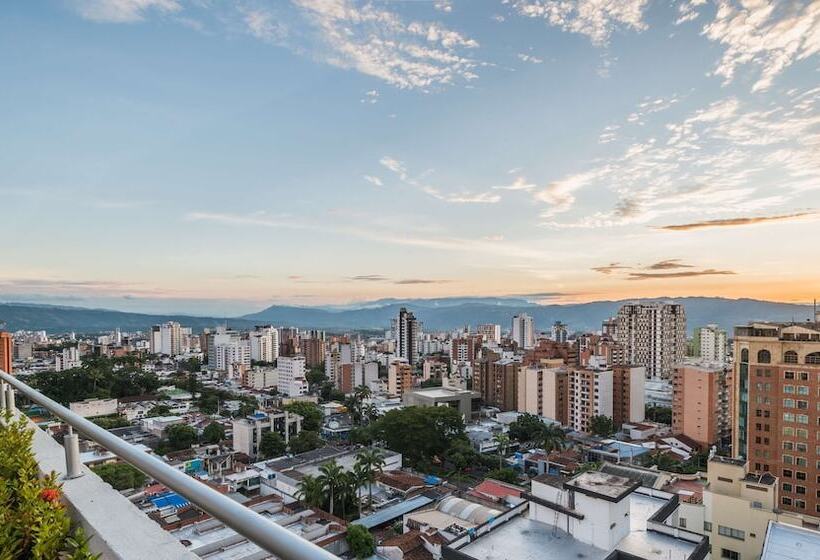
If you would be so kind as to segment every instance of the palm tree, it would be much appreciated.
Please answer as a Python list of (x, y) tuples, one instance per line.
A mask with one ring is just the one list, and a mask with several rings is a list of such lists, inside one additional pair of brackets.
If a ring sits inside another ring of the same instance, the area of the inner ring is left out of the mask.
[(499, 469), (503, 468), (502, 467), (502, 460), (506, 455), (506, 451), (510, 441), (509, 435), (501, 433), (494, 436), (494, 440), (498, 443)]
[(558, 425), (552, 424), (553, 425), (546, 426), (540, 435), (541, 445), (546, 452), (563, 448), (565, 437), (565, 433)]
[(378, 409), (371, 403), (367, 403), (362, 408), (362, 418), (366, 420), (366, 424), (370, 424), (371, 421), (375, 420), (378, 416)]
[(363, 465), (358, 462), (354, 464), (353, 471), (350, 473), (351, 481), (355, 495), (355, 499), (358, 507), (358, 515), (360, 519), (362, 516), (362, 498), (360, 494), (360, 487), (365, 483), (369, 482), (368, 474)]
[(365, 479), (368, 483), (368, 492), (369, 498), (368, 505), (372, 507), (372, 485), (376, 477), (376, 472), (382, 472), (385, 462), (383, 454), (377, 449), (370, 448), (364, 449), (357, 454), (356, 459), (356, 465), (360, 466), (365, 475)]
[(299, 483), (296, 496), (306, 504), (315, 507), (322, 507), (323, 497), (323, 488), (321, 483), (317, 478), (312, 475), (305, 475)]
[(341, 466), (338, 465), (334, 459), (319, 468), (321, 474), (317, 477), (324, 491), (328, 493), (330, 498), (329, 507), (329, 513), (333, 516), (335, 499), (343, 483), (344, 471)]

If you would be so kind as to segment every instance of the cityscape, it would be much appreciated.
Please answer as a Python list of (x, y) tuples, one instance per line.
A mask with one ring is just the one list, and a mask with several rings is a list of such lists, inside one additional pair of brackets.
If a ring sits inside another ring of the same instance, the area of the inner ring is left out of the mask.
[(815, 0), (153, 0), (13, 0), (0, 6), (0, 235), (0, 560), (820, 560), (820, 2)]

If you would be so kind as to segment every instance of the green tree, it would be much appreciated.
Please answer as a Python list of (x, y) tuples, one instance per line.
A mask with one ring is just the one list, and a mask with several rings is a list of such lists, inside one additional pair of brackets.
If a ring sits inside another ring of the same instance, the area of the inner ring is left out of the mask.
[(382, 452), (376, 449), (369, 448), (359, 452), (356, 457), (355, 467), (359, 468), (363, 475), (363, 479), (368, 485), (368, 507), (372, 507), (372, 485), (376, 479), (376, 474), (381, 472), (385, 464), (384, 456)]
[(92, 468), (93, 472), (109, 484), (116, 490), (135, 489), (141, 488), (145, 483), (146, 477), (142, 472), (128, 464), (124, 463), (115, 463), (113, 464), (104, 464)]
[(312, 403), (306, 402), (296, 402), (288, 404), (284, 407), (286, 411), (301, 415), (303, 419), (301, 424), (303, 430), (313, 431), (317, 432), (321, 430), (323, 416), (319, 407)]
[(286, 445), (283, 437), (278, 432), (272, 431), (268, 431), (263, 434), (259, 446), (259, 454), (262, 459), (267, 459), (281, 456), (285, 454), (286, 450)]
[(192, 373), (198, 373), (201, 369), (201, 360), (196, 357), (192, 357), (188, 359), (181, 361), (179, 364), (180, 370)]
[(553, 424), (549, 425), (545, 425), (538, 438), (538, 446), (548, 452), (555, 450), (559, 450), (563, 448), (566, 436), (564, 430), (558, 425)]
[(672, 409), (668, 407), (654, 406), (647, 404), (645, 407), (645, 415), (646, 419), (655, 422), (671, 425), (672, 423)]
[(296, 497), (309, 506), (323, 508), (324, 494), (322, 483), (314, 475), (305, 475), (299, 483), (298, 482)]
[(457, 471), (462, 472), (476, 463), (478, 455), (467, 438), (464, 437), (453, 440), (444, 452), (444, 458), (451, 463)]
[(93, 423), (107, 430), (128, 426), (132, 425), (126, 418), (119, 416), (113, 415), (111, 416), (98, 417), (90, 419)]
[(509, 437), (513, 440), (522, 443), (531, 443), (538, 442), (541, 438), (545, 425), (543, 421), (538, 416), (528, 413), (520, 415), (509, 427)]
[(368, 558), (375, 553), (375, 546), (373, 537), (367, 528), (361, 525), (350, 525), (347, 530), (347, 534), (346, 539), (350, 549), (351, 554), (358, 559)]
[(306, 374), (306, 378), (308, 382), (311, 391), (315, 391), (317, 387), (321, 387), (323, 383), (327, 381), (327, 378), (323, 366), (315, 366), (310, 369)]
[(320, 466), (319, 471), (320, 473), (317, 478), (322, 487), (324, 492), (329, 496), (329, 512), (332, 516), (334, 513), (335, 500), (344, 482), (344, 470), (333, 460)]
[(501, 433), (494, 436), (494, 439), (498, 445), (498, 459), (499, 463), (498, 470), (502, 469), (503, 461), (504, 457), (506, 457), (506, 452), (510, 442), (510, 439), (508, 435)]
[(509, 468), (500, 468), (488, 472), (486, 477), (512, 484), (518, 484), (518, 475), (513, 469)]
[(294, 454), (298, 454), (313, 450), (323, 446), (323, 442), (316, 431), (302, 430), (300, 433), (290, 439), (290, 451)]
[(384, 442), (389, 449), (399, 452), (410, 465), (422, 465), (431, 461), (433, 457), (442, 455), (454, 441), (464, 438), (464, 424), (462, 416), (456, 409), (448, 407), (408, 407), (402, 409), (389, 411), (368, 427), (374, 440)]
[(213, 422), (204, 428), (201, 439), (202, 443), (209, 444), (215, 444), (225, 439), (225, 428), (220, 424), (216, 422)]
[(170, 407), (166, 405), (156, 405), (149, 410), (145, 417), (157, 417), (170, 415), (171, 411)]
[(194, 428), (185, 424), (178, 424), (167, 427), (167, 438), (168, 444), (173, 451), (177, 451), (190, 448), (197, 440), (197, 434)]
[(590, 418), (589, 425), (590, 432), (595, 435), (607, 437), (615, 432), (615, 427), (611, 417), (603, 415), (597, 415)]

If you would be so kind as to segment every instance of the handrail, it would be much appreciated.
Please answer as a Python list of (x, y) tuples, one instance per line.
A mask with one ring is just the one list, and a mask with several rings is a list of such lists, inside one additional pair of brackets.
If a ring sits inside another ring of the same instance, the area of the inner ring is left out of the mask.
[(44, 407), (90, 439), (95, 441), (125, 461), (186, 498), (190, 502), (265, 550), (285, 560), (338, 560), (337, 556), (263, 517), (251, 509), (240, 504), (213, 489), (126, 442), (75, 413), (30, 387), (18, 379), (0, 370), (0, 379), (9, 384), (30, 400)]

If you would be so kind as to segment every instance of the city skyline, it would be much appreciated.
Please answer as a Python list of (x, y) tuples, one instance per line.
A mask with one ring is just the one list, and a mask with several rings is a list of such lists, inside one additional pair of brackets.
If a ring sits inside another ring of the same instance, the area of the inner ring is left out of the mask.
[(525, 296), (547, 304), (646, 297), (719, 296), (810, 303), (820, 279), (820, 245), (809, 242), (819, 229), (820, 173), (817, 54), (820, 49), (820, 6), (809, 2), (781, 3), (690, 0), (670, 4), (646, 0), (563, 3), (529, 0), (416, 3), (324, 1), (210, 3), (176, 0), (69, 0), (44, 4), (18, 3), (5, 7), (0, 27), (0, 60), (6, 70), (0, 114), (6, 124), (0, 136), (0, 199), (5, 210), (0, 230), (12, 242), (0, 245), (0, 299), (141, 310), (251, 312), (273, 303), (308, 305), (349, 303), (386, 297)]

